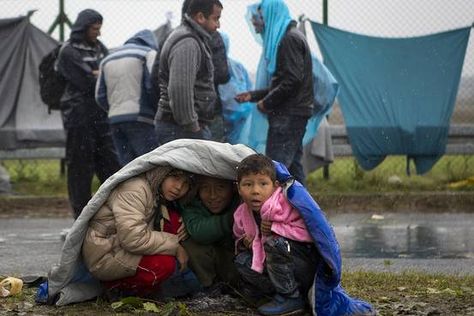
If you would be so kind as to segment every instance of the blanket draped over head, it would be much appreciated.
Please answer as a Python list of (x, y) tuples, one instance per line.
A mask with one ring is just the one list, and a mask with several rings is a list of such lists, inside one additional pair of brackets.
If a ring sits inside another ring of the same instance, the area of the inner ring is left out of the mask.
[[(59, 263), (51, 269), (48, 279), (48, 294), (50, 298), (57, 297), (56, 305), (63, 305), (87, 300), (101, 294), (100, 283), (91, 277), (85, 268), (81, 258), (81, 248), (88, 226), (89, 221), (106, 201), (114, 188), (124, 181), (156, 167), (166, 165), (198, 174), (217, 177), (232, 180), (236, 179), (236, 167), (241, 160), (247, 156), (256, 153), (245, 145), (233, 145), (203, 140), (180, 139), (168, 143), (132, 161), (104, 182), (74, 223), (66, 238), (61, 254)], [(370, 314), (371, 308), (367, 303), (350, 298), (344, 291), (340, 285), (341, 273), (341, 264), (340, 249), (332, 229), (324, 214), (317, 204), (303, 186), (292, 179), (287, 170), (282, 164), (275, 162), (278, 178), (281, 183), (286, 183), (285, 191), (290, 202), (300, 211), (320, 253), (323, 261), (317, 268), (314, 285), (311, 291), (310, 298), (314, 313), (320, 315), (355, 315)]]

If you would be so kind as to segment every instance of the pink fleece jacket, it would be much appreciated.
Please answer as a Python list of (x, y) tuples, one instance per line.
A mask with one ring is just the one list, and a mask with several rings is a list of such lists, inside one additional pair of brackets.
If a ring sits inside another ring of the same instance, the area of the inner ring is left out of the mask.
[[(289, 204), (280, 187), (270, 197), (262, 206), (260, 212), (262, 220), (272, 221), (271, 230), (273, 233), (295, 241), (308, 242), (313, 241), (299, 212)], [(261, 236), (251, 209), (243, 202), (237, 209), (234, 214), (234, 222), (233, 231), (236, 238), (236, 245), (246, 235), (253, 239), (252, 248), (253, 257), (251, 269), (262, 274), (264, 268), (265, 254), (263, 245), (268, 236)]]

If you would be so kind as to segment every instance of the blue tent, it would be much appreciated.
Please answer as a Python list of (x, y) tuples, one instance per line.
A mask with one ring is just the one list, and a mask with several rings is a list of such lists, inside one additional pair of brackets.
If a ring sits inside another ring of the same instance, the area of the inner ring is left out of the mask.
[(402, 38), (377, 38), (351, 33), (311, 22), (312, 27), (326, 64), (341, 86), (339, 98), (353, 152), (360, 165), (367, 170), (371, 170), (381, 163), (387, 155), (404, 155), (414, 160), (417, 172), (421, 174), (429, 171), (445, 151), (450, 120), (454, 106), (470, 31), (470, 27), (420, 37)]

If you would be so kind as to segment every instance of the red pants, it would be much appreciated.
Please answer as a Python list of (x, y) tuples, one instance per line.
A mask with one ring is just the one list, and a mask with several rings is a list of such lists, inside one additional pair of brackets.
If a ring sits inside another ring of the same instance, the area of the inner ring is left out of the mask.
[(104, 286), (109, 289), (118, 288), (126, 292), (130, 292), (129, 295), (145, 296), (154, 290), (156, 290), (160, 284), (174, 273), (176, 266), (176, 260), (174, 256), (166, 255), (144, 255), (140, 261), (135, 275), (133, 276), (113, 281), (103, 282)]
[[(158, 289), (159, 285), (173, 274), (176, 268), (176, 257), (168, 255), (144, 255), (140, 261), (135, 275), (133, 276), (113, 281), (103, 282), (104, 286), (108, 289), (117, 288), (126, 292), (130, 295), (146, 296), (154, 290)], [(180, 217), (176, 210), (169, 209), (170, 221), (165, 221), (163, 231), (176, 234), (180, 224)]]

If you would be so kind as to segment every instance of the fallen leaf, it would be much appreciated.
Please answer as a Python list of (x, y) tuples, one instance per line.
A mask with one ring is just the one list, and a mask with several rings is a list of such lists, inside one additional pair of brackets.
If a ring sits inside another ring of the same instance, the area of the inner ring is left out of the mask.
[(143, 309), (148, 312), (150, 312), (159, 313), (160, 311), (155, 303), (150, 302), (146, 302), (144, 303), (143, 304)]

